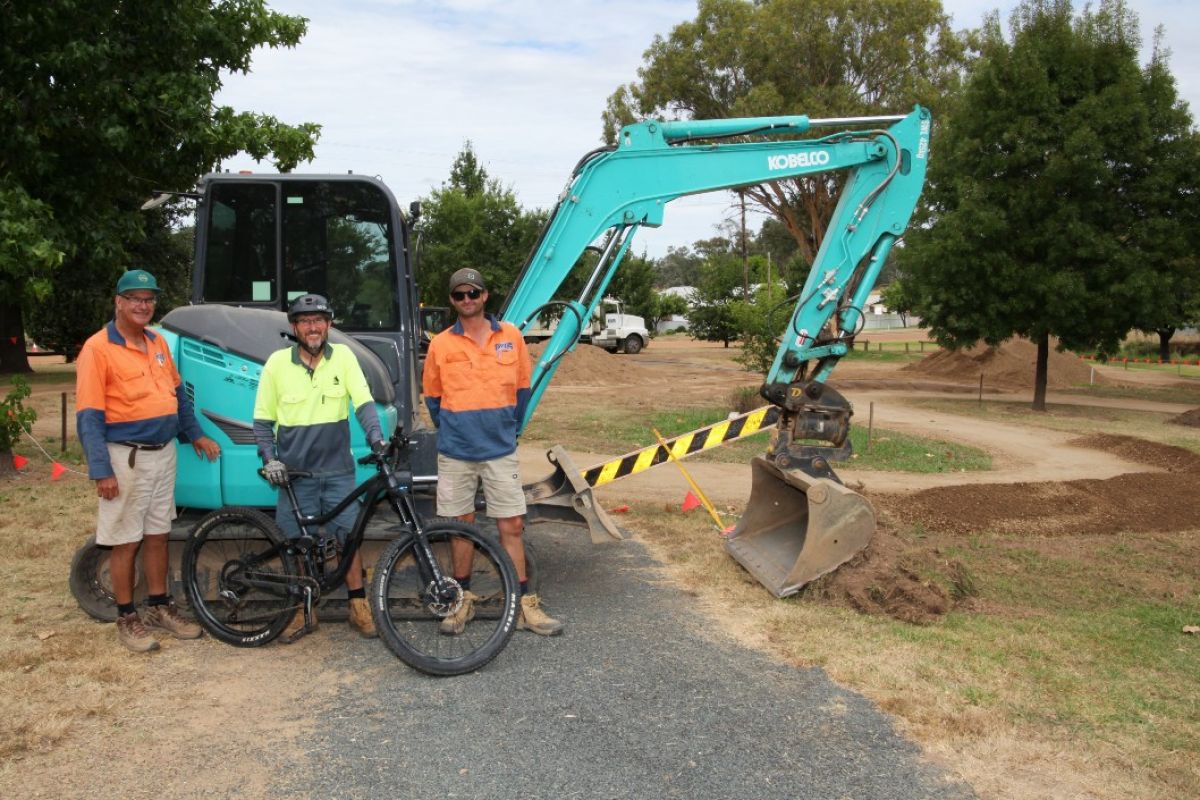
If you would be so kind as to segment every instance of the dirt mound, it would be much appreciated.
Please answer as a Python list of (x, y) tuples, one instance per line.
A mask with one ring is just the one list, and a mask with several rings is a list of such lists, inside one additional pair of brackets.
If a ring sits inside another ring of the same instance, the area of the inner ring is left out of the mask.
[[(959, 350), (940, 350), (903, 369), (952, 380), (977, 382), (982, 372), (985, 388), (999, 386), (1018, 388), (1032, 388), (1034, 384), (1037, 352), (1036, 345), (1025, 339), (1014, 337), (995, 347), (980, 343), (972, 347)], [(1072, 354), (1055, 350), (1057, 341), (1052, 338), (1047, 367), (1047, 385), (1051, 388), (1065, 388), (1088, 383), (1091, 378), (1091, 366)], [(1095, 379), (1099, 384), (1102, 380), (1098, 375)]]
[[(569, 385), (610, 385), (614, 383), (633, 383), (646, 380), (650, 369), (635, 362), (636, 356), (614, 354), (594, 345), (580, 344), (562, 357), (553, 379), (554, 384)], [(546, 343), (537, 343), (529, 346), (531, 357), (536, 361), (543, 351)]]
[[(1182, 447), (1152, 442), (1134, 437), (1108, 434), (1094, 434), (1069, 441), (1069, 445), (1105, 451), (1126, 460), (1148, 465), (1170, 472), (1191, 472), (1200, 474), (1200, 455)], [(1200, 426), (1200, 414), (1196, 423)]]
[(932, 622), (953, 608), (954, 602), (946, 591), (938, 584), (922, 579), (917, 572), (918, 565), (902, 540), (889, 530), (880, 527), (873, 537), (869, 546), (840, 568), (810, 584), (805, 591), (805, 596), (819, 601), (852, 608), (864, 614), (885, 615), (908, 623), (923, 624)]
[(956, 534), (995, 532), (1052, 536), (1129, 532), (1167, 532), (1200, 528), (1200, 476), (1195, 469), (1186, 472), (1160, 473), (1132, 473), (1105, 480), (1080, 480), (1058, 483), (984, 484), (938, 487), (910, 494), (881, 495), (872, 498), (897, 524)]
[(1195, 408), (1168, 420), (1169, 423), (1194, 427), (1200, 427), (1200, 408)]

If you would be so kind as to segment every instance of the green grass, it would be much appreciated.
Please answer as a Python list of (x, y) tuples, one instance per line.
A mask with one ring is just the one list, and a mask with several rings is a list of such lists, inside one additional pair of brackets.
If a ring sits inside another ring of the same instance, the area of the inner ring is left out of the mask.
[[(667, 438), (699, 429), (723, 420), (729, 412), (716, 408), (658, 410), (641, 416), (598, 409), (576, 418), (552, 426), (533, 422), (528, 439), (570, 441), (573, 447), (592, 449), (603, 453), (627, 452), (656, 443), (652, 430), (656, 428)], [(851, 441), (854, 454), (849, 465), (856, 469), (932, 473), (984, 470), (991, 468), (991, 458), (983, 451), (963, 445), (876, 429), (868, 449), (866, 427), (851, 427)], [(754, 456), (764, 454), (768, 444), (769, 430), (690, 456), (689, 460), (729, 463), (744, 463)]]

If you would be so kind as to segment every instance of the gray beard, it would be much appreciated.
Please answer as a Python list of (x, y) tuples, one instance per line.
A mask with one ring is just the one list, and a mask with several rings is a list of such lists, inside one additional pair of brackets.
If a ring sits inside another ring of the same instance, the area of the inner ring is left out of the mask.
[(309, 345), (306, 341), (302, 340), (299, 343), (302, 348), (303, 349), (312, 356), (317, 356), (322, 353), (325, 345), (325, 341), (322, 341), (314, 347)]

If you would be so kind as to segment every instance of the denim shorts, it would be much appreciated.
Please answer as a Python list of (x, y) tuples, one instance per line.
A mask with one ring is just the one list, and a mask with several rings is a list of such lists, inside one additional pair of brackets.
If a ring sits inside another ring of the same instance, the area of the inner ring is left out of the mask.
[[(292, 486), (303, 514), (309, 516), (328, 513), (356, 488), (354, 473), (315, 475), (309, 478), (292, 479)], [(360, 502), (355, 502), (324, 526), (326, 535), (333, 534), (343, 545), (352, 528), (361, 506)], [(276, 522), (287, 538), (298, 538), (301, 534), (286, 492), (281, 487), (277, 501)], [(316, 535), (317, 531), (309, 528), (309, 535)]]

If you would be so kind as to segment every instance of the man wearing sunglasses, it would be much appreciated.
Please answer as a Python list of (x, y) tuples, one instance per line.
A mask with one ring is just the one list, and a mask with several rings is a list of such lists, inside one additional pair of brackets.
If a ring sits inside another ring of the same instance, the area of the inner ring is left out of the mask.
[[(512, 559), (521, 585), (521, 608), (516, 627), (546, 636), (562, 634), (563, 624), (545, 613), (536, 594), (529, 594), (522, 537), (526, 508), (516, 452), (518, 427), (530, 395), (531, 363), (522, 335), (516, 327), (484, 313), (488, 295), (483, 276), (473, 268), (457, 270), (449, 280), (450, 300), (458, 316), (456, 323), (432, 339), (423, 370), (423, 393), (434, 424), (438, 427), (438, 469), (437, 514), (470, 522), (475, 521), (474, 502), (479, 483), (483, 486), (488, 516), (496, 521), (501, 543)], [(468, 542), (454, 541), (453, 576), (464, 588), (464, 602), (456, 613), (442, 620), (441, 633), (459, 635), (474, 616), (476, 595), (470, 592), (471, 547)]]
[[(201, 636), (200, 627), (180, 615), (167, 590), (168, 536), (176, 512), (174, 494), (176, 471), (175, 438), (185, 436), (198, 455), (215, 461), (221, 451), (217, 443), (203, 434), (164, 339), (149, 329), (160, 290), (153, 275), (141, 269), (126, 271), (117, 282), (113, 320), (86, 341), (77, 359), (77, 431), (99, 499), (95, 542), (113, 548), (109, 560), (113, 593), (118, 607), (117, 641), (135, 653), (159, 650), (159, 643), (147, 629), (158, 629), (183, 640)], [(147, 607), (140, 617), (133, 599), (136, 554), (140, 548), (148, 592)]]

